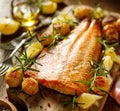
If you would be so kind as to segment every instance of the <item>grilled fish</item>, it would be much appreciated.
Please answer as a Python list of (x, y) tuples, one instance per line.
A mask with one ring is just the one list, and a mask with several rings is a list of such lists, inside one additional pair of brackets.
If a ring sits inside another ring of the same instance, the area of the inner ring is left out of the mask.
[(91, 68), (90, 62), (93, 59), (98, 61), (100, 57), (101, 51), (101, 44), (98, 42), (97, 37), (100, 37), (101, 35), (100, 23), (96, 20), (88, 21), (90, 20), (85, 19), (70, 33), (67, 40), (66, 39), (60, 42), (51, 49), (49, 51), (43, 50), (40, 55), (40, 56), (45, 55), (36, 61), (43, 65), (33, 65), (32, 67), (38, 68), (37, 69), (41, 72), (34, 72), (32, 71), (27, 73), (32, 73), (33, 75), (37, 74), (37, 78), (38, 78), (40, 84), (48, 88), (53, 89), (61, 93), (69, 95), (79, 95), (88, 90), (88, 87), (84, 84), (76, 82), (76, 81), (83, 80), (89, 80), (93, 75), (94, 74), (90, 74)]

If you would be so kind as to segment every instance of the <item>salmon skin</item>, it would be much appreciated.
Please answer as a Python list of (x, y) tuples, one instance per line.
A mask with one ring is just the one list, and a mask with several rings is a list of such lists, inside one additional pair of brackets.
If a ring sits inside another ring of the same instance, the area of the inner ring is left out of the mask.
[(40, 84), (48, 88), (53, 89), (61, 93), (69, 95), (79, 95), (88, 90), (88, 87), (85, 85), (81, 83), (77, 83), (74, 81), (83, 80), (89, 80), (92, 76), (92, 74), (90, 74), (91, 68), (90, 62), (92, 59), (97, 60), (99, 60), (101, 52), (101, 44), (98, 42), (97, 37), (100, 37), (101, 35), (100, 23), (96, 20), (88, 21), (90, 20), (83, 20), (69, 35), (67, 41), (66, 39), (58, 43), (58, 44), (48, 51), (43, 50), (40, 56), (45, 54), (46, 55), (36, 61), (43, 65), (33, 65), (41, 72), (31, 72), (32, 74), (36, 73)]

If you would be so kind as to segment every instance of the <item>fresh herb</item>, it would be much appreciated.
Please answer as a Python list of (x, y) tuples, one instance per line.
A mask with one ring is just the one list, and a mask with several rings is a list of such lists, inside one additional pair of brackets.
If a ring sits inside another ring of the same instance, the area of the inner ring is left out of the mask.
[(92, 89), (95, 85), (94, 82), (95, 84), (95, 80), (97, 76), (108, 76), (106, 75), (111, 73), (110, 72), (104, 68), (103, 64), (103, 60), (102, 60), (99, 62), (98, 62), (94, 60), (90, 62), (92, 63), (91, 64), (92, 70), (91, 68), (91, 73), (94, 73), (94, 75), (90, 80), (90, 85), (89, 89), (92, 90)]
[(63, 36), (59, 34), (56, 34), (54, 37), (53, 41), (51, 43), (48, 47), (50, 49), (51, 48), (57, 43), (62, 40), (66, 39), (68, 37)]
[[(49, 46), (48, 45), (48, 49), (50, 49), (55, 46), (55, 44), (62, 40), (67, 39), (67, 36), (62, 36), (58, 30), (57, 31), (53, 24), (52, 23), (52, 34), (48, 36), (44, 36), (43, 38), (52, 38), (53, 39)], [(44, 41), (44, 40), (43, 39), (43, 41)]]
[(18, 68), (23, 70), (23, 74), (26, 70), (30, 69), (29, 70), (40, 72), (38, 70), (30, 67), (32, 64), (36, 62), (36, 58), (30, 59), (32, 58), (27, 57), (27, 54), (25, 50), (21, 55), (21, 57), (19, 57), (15, 56), (17, 60), (19, 63), (17, 66), (18, 66)]
[(70, 110), (74, 109), (76, 102), (76, 96), (73, 96), (71, 101), (65, 102), (63, 103), (63, 107), (65, 107), (69, 105), (70, 105), (70, 106), (67, 111), (72, 111)]
[(69, 16), (70, 11), (71, 11), (73, 10), (69, 10), (69, 12), (65, 14), (63, 14), (59, 17), (57, 17), (57, 22), (60, 23), (66, 23), (70, 25), (70, 26), (74, 26), (78, 25), (78, 21), (74, 18), (75, 19), (71, 18), (70, 14)]
[(104, 18), (105, 14), (103, 9), (99, 7), (93, 12), (93, 16), (95, 19), (102, 20)]
[(97, 60), (92, 60), (90, 63), (92, 68), (90, 74), (94, 74), (92, 78), (88, 81), (87, 80), (83, 80), (73, 81), (76, 82), (81, 83), (87, 85), (89, 87), (88, 91), (92, 91), (92, 90), (93, 87), (100, 88), (98, 89), (104, 92), (107, 92), (108, 94), (108, 92), (104, 90), (104, 89), (97, 86), (95, 86), (95, 81), (98, 76), (103, 76), (107, 77), (108, 74), (110, 74), (110, 72), (104, 68), (103, 63), (103, 61), (102, 58), (100, 62), (95, 61)]
[(106, 40), (104, 40), (100, 37), (98, 37), (98, 42), (102, 44), (106, 50), (107, 49), (113, 47), (120, 45), (119, 44), (118, 42), (113, 44), (108, 44), (108, 41)]
[(27, 0), (28, 3), (33, 5), (37, 5), (36, 6), (40, 7), (41, 3), (45, 1), (46, 0)]
[(105, 92), (105, 93), (110, 95), (110, 92), (105, 90), (106, 89), (104, 89), (100, 87), (96, 86), (97, 89), (103, 92)]

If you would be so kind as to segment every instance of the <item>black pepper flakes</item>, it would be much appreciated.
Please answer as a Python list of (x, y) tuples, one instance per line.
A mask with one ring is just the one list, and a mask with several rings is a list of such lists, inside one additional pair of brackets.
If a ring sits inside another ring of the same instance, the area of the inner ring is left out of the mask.
[(0, 111), (10, 111), (10, 110), (7, 106), (3, 105), (0, 105)]

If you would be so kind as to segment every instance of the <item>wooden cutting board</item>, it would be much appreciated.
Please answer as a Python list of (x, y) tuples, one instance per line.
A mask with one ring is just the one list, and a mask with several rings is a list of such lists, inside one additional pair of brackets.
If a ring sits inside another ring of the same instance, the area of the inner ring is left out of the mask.
[[(38, 94), (34, 96), (30, 96), (25, 94), (21, 92), (21, 93), (19, 92), (18, 94), (18, 91), (16, 96), (16, 91), (14, 90), (8, 90), (8, 94), (10, 98), (21, 104), (23, 103), (19, 101), (21, 100), (25, 102), (24, 103), (27, 105), (28, 111), (67, 111), (67, 110), (69, 106), (65, 108), (64, 109), (62, 104), (64, 101), (68, 101), (72, 98), (69, 96), (63, 95), (59, 93), (52, 90), (46, 89), (44, 93), (44, 95), (40, 96), (42, 95)], [(0, 17), (2, 17), (11, 16), (10, 11), (10, 4), (11, 0), (0, 0)], [(0, 88), (0, 97), (6, 98), (6, 89), (5, 87), (6, 85), (4, 81), (4, 77), (2, 77), (0, 81), (3, 81), (0, 84), (1, 85), (3, 86), (1, 87)], [(114, 111), (108, 108), (110, 107), (108, 106), (112, 106), (115, 110), (116, 109), (115, 111), (120, 111), (120, 108), (116, 105), (114, 101), (113, 102), (109, 101), (108, 102), (107, 106), (104, 107), (108, 109), (103, 110), (106, 111), (106, 110), (110, 111)], [(4, 60), (7, 55), (7, 52), (5, 50), (1, 49), (0, 50), (0, 63)], [(93, 111), (97, 110), (97, 111), (99, 110), (101, 106), (93, 106), (93, 107), (89, 109), (89, 111)], [(71, 111), (80, 111), (80, 110), (78, 107), (76, 107)], [(103, 105), (105, 104), (103, 103), (105, 102), (101, 101)], [(81, 110), (82, 111), (83, 111), (85, 110)]]

